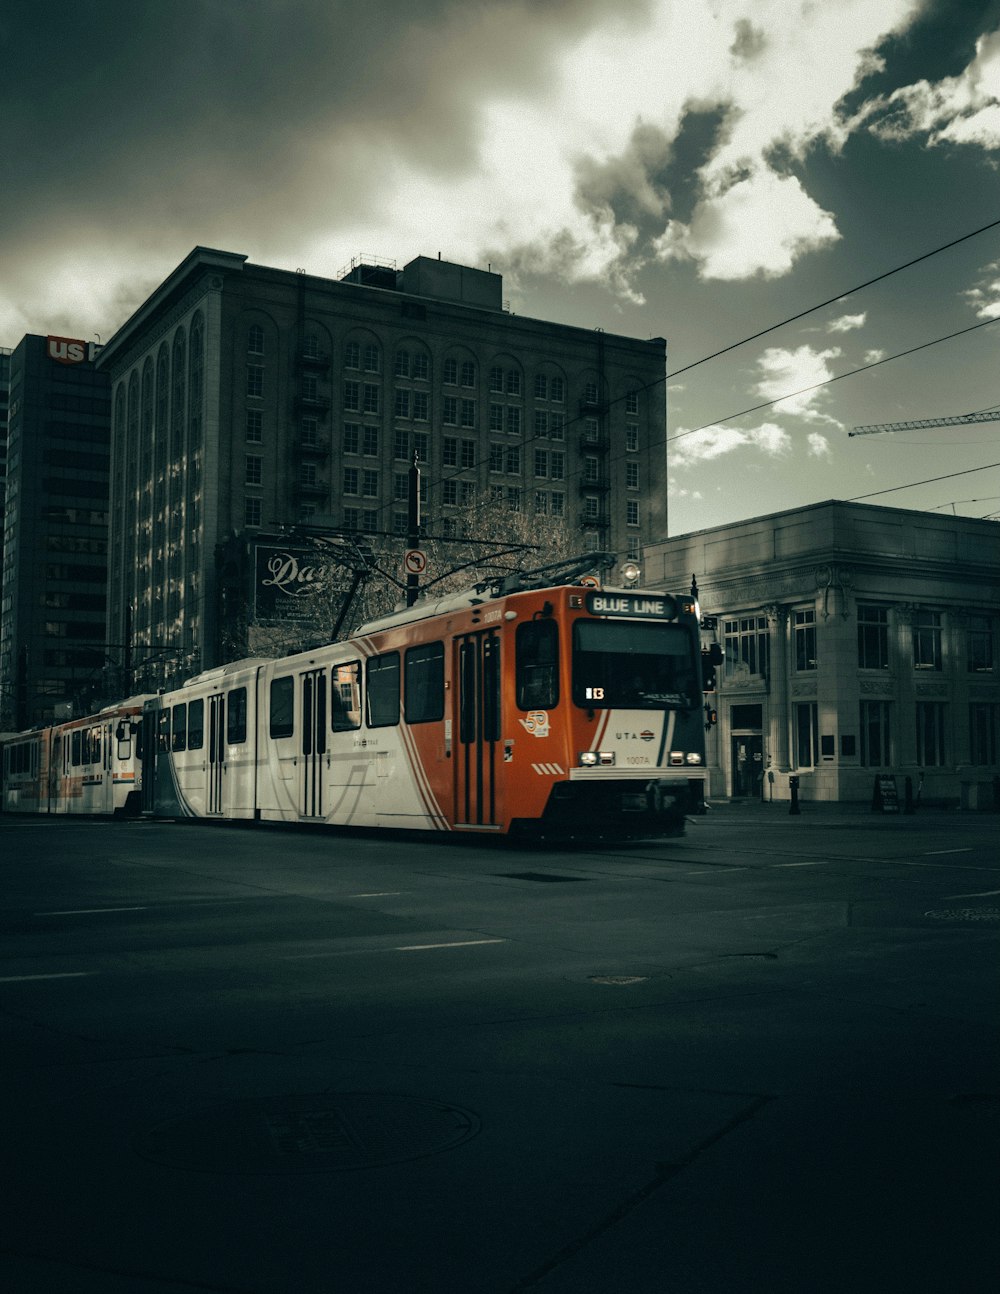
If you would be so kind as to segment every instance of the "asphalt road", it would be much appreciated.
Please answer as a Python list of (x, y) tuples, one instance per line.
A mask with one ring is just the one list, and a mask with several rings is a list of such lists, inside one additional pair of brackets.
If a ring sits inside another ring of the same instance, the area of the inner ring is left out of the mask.
[(0, 819), (0, 1083), (3, 1098), (0, 1287), (15, 1294), (515, 1294), (793, 1294), (994, 1293), (1000, 1259), (1000, 819), (980, 814), (881, 818), (750, 806), (698, 818), (683, 840), (588, 850), (516, 850), (468, 842), (149, 822)]

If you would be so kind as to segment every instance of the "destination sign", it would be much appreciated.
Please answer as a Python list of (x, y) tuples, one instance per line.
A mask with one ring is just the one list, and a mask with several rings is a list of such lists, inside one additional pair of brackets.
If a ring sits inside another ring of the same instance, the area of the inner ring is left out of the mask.
[(677, 613), (677, 606), (674, 598), (667, 595), (643, 594), (614, 591), (602, 591), (588, 594), (586, 598), (586, 607), (591, 614), (603, 616), (650, 619), (675, 618)]

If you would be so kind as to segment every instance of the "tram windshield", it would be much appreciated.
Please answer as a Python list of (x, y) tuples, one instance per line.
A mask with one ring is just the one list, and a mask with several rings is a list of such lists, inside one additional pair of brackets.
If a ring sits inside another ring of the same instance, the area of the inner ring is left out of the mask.
[(661, 622), (610, 621), (579, 619), (574, 623), (572, 699), (579, 706), (589, 708), (623, 707), (638, 709), (688, 708), (700, 704), (693, 647), (690, 633), (680, 625)]

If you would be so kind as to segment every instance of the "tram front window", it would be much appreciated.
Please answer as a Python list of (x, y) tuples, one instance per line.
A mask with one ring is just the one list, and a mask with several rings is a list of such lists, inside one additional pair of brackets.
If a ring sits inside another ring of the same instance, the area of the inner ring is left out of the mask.
[(573, 639), (573, 701), (584, 708), (616, 707), (638, 709), (683, 708), (698, 704), (694, 655), (690, 634), (681, 626), (664, 623), (584, 620), (575, 621)]

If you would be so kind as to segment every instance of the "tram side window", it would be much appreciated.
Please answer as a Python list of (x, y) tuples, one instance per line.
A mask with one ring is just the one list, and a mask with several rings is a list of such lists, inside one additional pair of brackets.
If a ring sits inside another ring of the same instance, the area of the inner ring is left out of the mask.
[(247, 690), (244, 686), (231, 690), (228, 695), (227, 712), (227, 743), (231, 745), (237, 745), (246, 741), (247, 733)]
[(170, 743), (171, 715), (169, 708), (165, 708), (160, 711), (158, 721), (158, 747), (160, 751), (170, 751)]
[(101, 760), (101, 729), (98, 725), (83, 731), (83, 739), (82, 762), (86, 764), (99, 764)]
[(82, 762), (82, 732), (78, 729), (72, 732), (71, 743), (71, 762), (74, 767), (80, 766)]
[(198, 699), (190, 702), (188, 709), (188, 750), (202, 749), (204, 742), (204, 699)]
[(400, 661), (399, 652), (391, 652), (368, 660), (367, 666), (367, 722), (369, 727), (391, 726), (399, 723), (400, 709), (399, 687)]
[(407, 722), (412, 724), (440, 720), (444, 714), (444, 652), (443, 643), (437, 642), (409, 649), (405, 654), (404, 673), (405, 717)]
[(355, 730), (361, 727), (361, 705), (360, 662), (352, 661), (347, 663), (333, 667), (331, 674), (331, 727), (334, 732)]
[(185, 750), (187, 743), (187, 704), (181, 703), (172, 708), (172, 750), (176, 752)]
[(271, 739), (291, 737), (294, 733), (294, 701), (295, 681), (293, 676), (273, 679), (270, 684), (269, 695), (269, 735)]
[(516, 701), (519, 709), (552, 708), (558, 704), (559, 697), (558, 628), (554, 619), (525, 621), (518, 626), (515, 641), (516, 681)]

